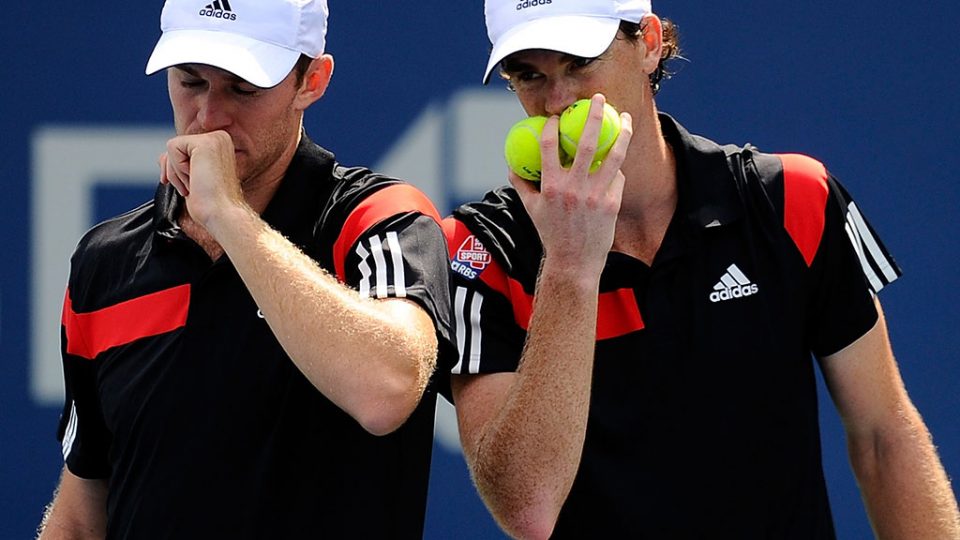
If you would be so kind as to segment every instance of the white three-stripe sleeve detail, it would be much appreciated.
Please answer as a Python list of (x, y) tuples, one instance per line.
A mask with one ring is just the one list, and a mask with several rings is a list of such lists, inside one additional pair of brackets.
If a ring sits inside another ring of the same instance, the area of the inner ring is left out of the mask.
[(388, 231), (386, 236), (389, 249), (391, 255), (394, 274), (394, 288), (396, 297), (406, 297), (405, 284), (405, 274), (401, 248), (397, 233), (394, 231)]
[(860, 238), (855, 227), (848, 221), (845, 226), (846, 231), (857, 255), (860, 261), (862, 269), (870, 284), (874, 292), (878, 292), (882, 289), (883, 285), (870, 265), (865, 256)]
[(481, 310), (483, 302), (483, 295), (476, 291), (471, 291), (458, 285), (454, 295), (454, 306), (456, 325), (456, 332), (458, 352), (458, 361), (450, 373), (459, 374), (464, 373), (464, 364), (466, 360), (466, 373), (479, 374), (480, 362), (482, 354), (481, 347), (482, 343)]
[(66, 460), (70, 453), (77, 433), (78, 421), (75, 402), (71, 401), (71, 405), (68, 424), (65, 431), (62, 443), (62, 450), (63, 458)]
[(848, 206), (849, 216), (851, 216), (859, 235), (869, 251), (872, 258), (889, 283), (896, 280), (898, 276), (867, 226), (859, 210), (853, 201)]
[(468, 292), (464, 287), (457, 286), (454, 298), (455, 304), (454, 308), (458, 354), (458, 363), (452, 368), (451, 372), (459, 375), (462, 371), (463, 361), (465, 350), (466, 336), (467, 330), (464, 319), (464, 310), (465, 298)]
[(481, 354), (482, 333), (481, 324), (481, 309), (483, 302), (483, 295), (475, 291), (470, 304), (470, 320), (471, 328), (469, 373), (479, 373)]
[(370, 284), (370, 277), (372, 273), (368, 260), (370, 253), (363, 247), (362, 243), (357, 245), (356, 251), (360, 258), (360, 262), (358, 266), (361, 273), (361, 279), (359, 285), (359, 295), (361, 298), (365, 298), (369, 296)]
[(377, 298), (386, 298), (388, 295), (388, 285), (387, 281), (388, 273), (387, 264), (383, 252), (383, 248), (380, 237), (377, 234), (369, 238), (371, 250), (376, 266), (376, 294)]
[[(359, 287), (360, 297), (369, 297), (371, 288), (375, 288), (376, 298), (385, 298), (390, 296), (389, 287), (392, 281), (395, 297), (406, 297), (405, 274), (402, 248), (397, 233), (393, 231), (387, 231), (384, 241), (379, 234), (368, 237), (365, 241), (357, 244), (356, 252), (360, 258), (358, 268), (361, 273), (361, 281)], [(385, 249), (389, 251), (390, 257), (388, 261)], [(364, 246), (364, 242), (369, 246), (369, 250)], [(371, 258), (373, 263), (371, 268)]]

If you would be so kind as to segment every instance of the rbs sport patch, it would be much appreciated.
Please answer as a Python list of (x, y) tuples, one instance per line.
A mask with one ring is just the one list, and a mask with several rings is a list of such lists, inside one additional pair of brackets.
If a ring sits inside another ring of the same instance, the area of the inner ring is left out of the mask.
[(483, 245), (474, 235), (470, 235), (464, 241), (457, 250), (454, 259), (451, 263), (451, 267), (453, 271), (471, 280), (477, 278), (482, 271), (492, 262), (492, 255), (485, 249)]

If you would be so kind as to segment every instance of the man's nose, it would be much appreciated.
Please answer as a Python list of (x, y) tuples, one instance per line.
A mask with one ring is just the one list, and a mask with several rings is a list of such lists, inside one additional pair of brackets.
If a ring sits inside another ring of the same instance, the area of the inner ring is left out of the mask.
[(216, 93), (212, 92), (208, 92), (201, 97), (197, 115), (197, 119), (200, 126), (204, 132), (208, 132), (226, 128), (232, 123), (233, 113), (233, 108), (228, 100)]
[(547, 84), (544, 106), (545, 111), (547, 115), (560, 115), (570, 105), (579, 99), (578, 88), (574, 82), (565, 77), (560, 77), (552, 80)]

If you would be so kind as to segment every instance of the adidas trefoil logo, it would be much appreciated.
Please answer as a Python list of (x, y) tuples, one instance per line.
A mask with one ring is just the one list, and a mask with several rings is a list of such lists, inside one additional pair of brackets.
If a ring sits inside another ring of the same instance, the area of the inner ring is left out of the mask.
[(731, 264), (726, 270), (720, 281), (714, 286), (714, 290), (709, 296), (711, 302), (715, 303), (728, 300), (750, 296), (756, 294), (759, 290), (757, 285), (752, 283), (735, 264)]
[(232, 10), (228, 0), (216, 0), (210, 4), (209, 4), (199, 11), (199, 15), (204, 16), (227, 20), (236, 20), (237, 16)]

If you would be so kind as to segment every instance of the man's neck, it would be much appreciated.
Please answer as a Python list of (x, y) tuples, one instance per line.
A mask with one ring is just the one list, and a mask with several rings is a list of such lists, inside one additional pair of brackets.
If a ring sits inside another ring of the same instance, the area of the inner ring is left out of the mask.
[(297, 132), (296, 138), (286, 148), (278, 160), (267, 170), (241, 183), (245, 201), (258, 215), (262, 215), (275, 195), (293, 160), (303, 134), (302, 127)]
[(663, 138), (659, 121), (655, 108), (651, 105), (641, 118), (634, 119), (634, 134), (629, 149), (629, 153), (622, 167), (626, 180), (613, 248), (650, 264), (658, 250), (675, 211), (677, 203), (677, 167), (672, 147)]

